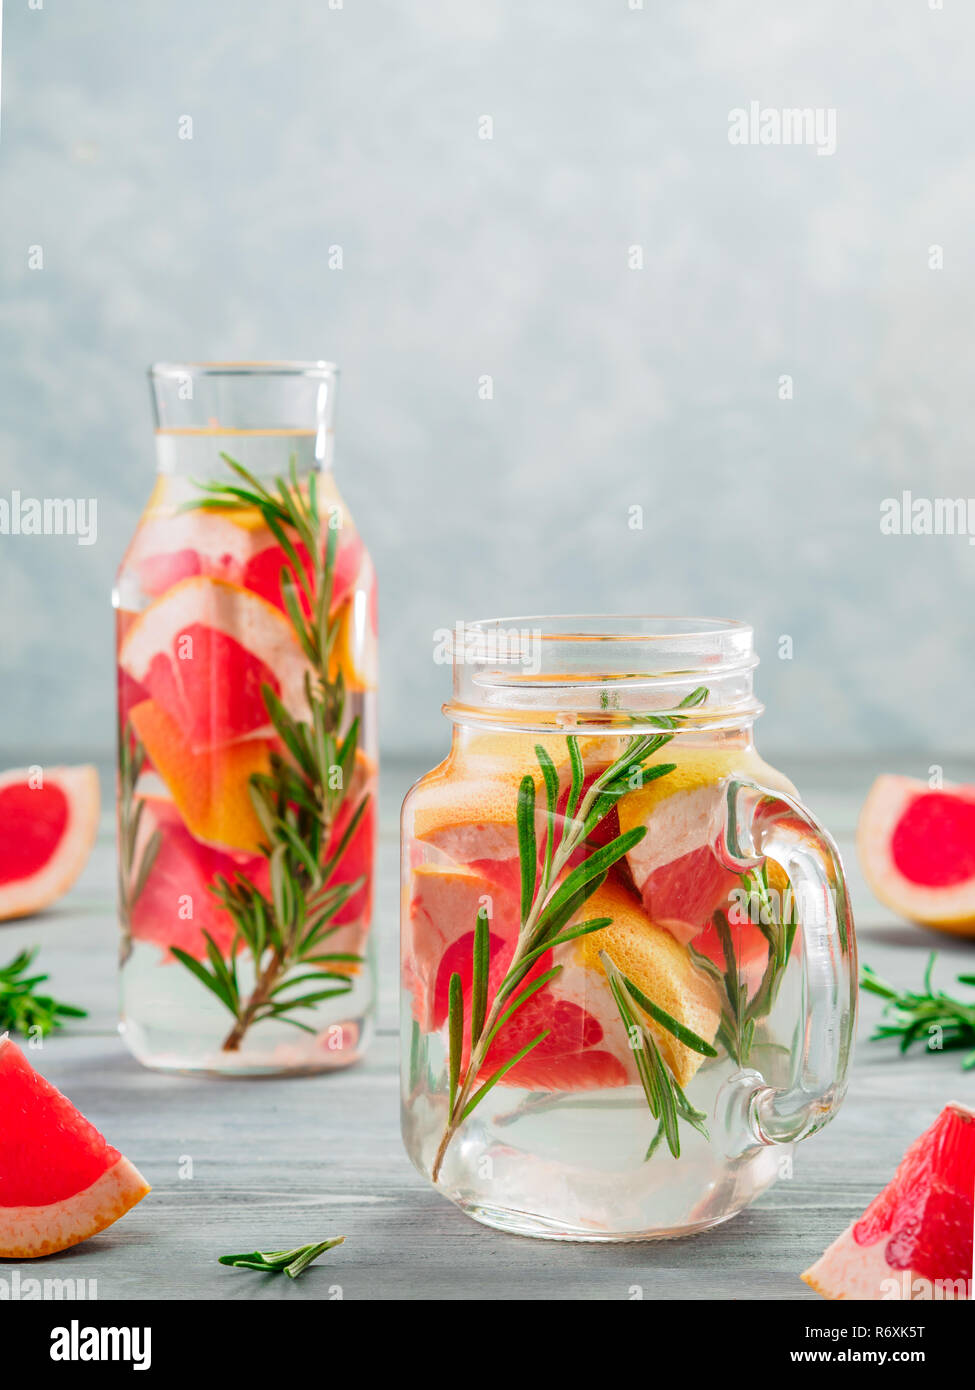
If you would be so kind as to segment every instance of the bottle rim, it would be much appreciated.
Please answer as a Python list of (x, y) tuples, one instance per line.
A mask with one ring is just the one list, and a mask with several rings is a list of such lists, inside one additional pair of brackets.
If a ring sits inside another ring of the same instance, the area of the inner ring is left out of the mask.
[(340, 374), (340, 370), (334, 362), (323, 360), (293, 360), (284, 359), (263, 361), (189, 362), (170, 362), (166, 361), (153, 363), (147, 371), (151, 380), (181, 379), (185, 377), (270, 375), (275, 376), (306, 376), (326, 379)]

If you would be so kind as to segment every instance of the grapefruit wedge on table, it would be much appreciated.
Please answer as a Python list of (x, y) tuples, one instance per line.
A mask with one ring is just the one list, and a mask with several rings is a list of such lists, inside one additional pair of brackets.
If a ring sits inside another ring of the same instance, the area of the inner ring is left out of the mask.
[(41, 910), (70, 889), (87, 861), (96, 836), (99, 810), (99, 787), (96, 769), (90, 766), (20, 770), (0, 774), (0, 920), (28, 915)]
[(947, 1105), (931, 1127), (908, 1149), (889, 1185), (801, 1277), (809, 1285), (827, 1299), (877, 1300), (895, 1298), (919, 1300), (971, 1298), (973, 1270), (973, 1225), (975, 1221), (975, 1112), (955, 1102)]
[(151, 1190), (134, 1166), (114, 1148), (65, 1096), (34, 1070), (18, 1047), (5, 1036), (0, 1039), (0, 1241), (0, 1258), (31, 1258), (56, 1253), (82, 1241), (113, 1224)]
[(926, 782), (902, 776), (883, 775), (874, 782), (862, 810), (857, 830), (857, 848), (863, 872), (879, 900), (908, 919), (948, 932), (975, 937), (975, 786), (952, 785), (933, 790)]

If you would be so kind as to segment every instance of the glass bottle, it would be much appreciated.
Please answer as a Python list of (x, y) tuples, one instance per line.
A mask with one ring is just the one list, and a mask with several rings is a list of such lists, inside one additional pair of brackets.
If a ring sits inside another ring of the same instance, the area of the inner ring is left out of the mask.
[(784, 776), (765, 763), (754, 746), (753, 637), (747, 625), (707, 620), (571, 617), (504, 620), (458, 627), (453, 646), (452, 744), (448, 757), (408, 792), (402, 820), (403, 1131), (414, 1166), (454, 1202), (485, 1224), (527, 1235), (590, 1241), (670, 1237), (702, 1230), (731, 1217), (770, 1185), (788, 1164), (791, 1145), (823, 1127), (842, 1100), (855, 1025), (856, 977), (853, 925), (838, 851)]
[(376, 586), (373, 566), (331, 474), (336, 369), (328, 363), (156, 365), (150, 372), (156, 423), (157, 482), (118, 572), (115, 590), (119, 727), (118, 818), (122, 1032), (130, 1051), (146, 1065), (166, 1070), (251, 1075), (310, 1072), (345, 1066), (359, 1058), (367, 1042), (374, 994), (370, 928), (376, 819)]

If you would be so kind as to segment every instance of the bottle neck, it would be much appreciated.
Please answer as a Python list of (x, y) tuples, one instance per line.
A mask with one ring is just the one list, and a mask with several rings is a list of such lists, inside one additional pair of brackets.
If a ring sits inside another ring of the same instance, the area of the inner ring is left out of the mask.
[(331, 469), (332, 435), (305, 430), (178, 429), (156, 431), (157, 472), (162, 475), (195, 479), (201, 481), (233, 480), (233, 473), (226, 459), (231, 458), (259, 478), (287, 477), (293, 465), (299, 477)]

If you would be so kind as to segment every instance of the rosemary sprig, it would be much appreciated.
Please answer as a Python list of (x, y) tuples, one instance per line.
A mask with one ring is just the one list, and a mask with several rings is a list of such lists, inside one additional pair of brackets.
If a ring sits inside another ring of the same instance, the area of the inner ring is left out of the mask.
[[(330, 618), (338, 531), (330, 524), (323, 538), (314, 473), (303, 489), (292, 457), (289, 475), (265, 484), (226, 453), (221, 455), (240, 482), (198, 484), (205, 497), (187, 504), (187, 508), (256, 509), (289, 563), (280, 573), (282, 600), (309, 667), (303, 683), (307, 715), (300, 719), (286, 708), (267, 684), (261, 687), (267, 715), (287, 751), (270, 753), (270, 772), (250, 776), (250, 797), (268, 843), (261, 848), (270, 866), (270, 896), (264, 894), (246, 876), (218, 877), (211, 890), (231, 916), (236, 929), (227, 957), (204, 930), (208, 965), (173, 946), (169, 950), (229, 1011), (235, 1020), (222, 1048), (235, 1051), (250, 1028), (263, 1020), (277, 1020), (314, 1035), (315, 1029), (294, 1015), (351, 990), (350, 968), (362, 959), (358, 955), (321, 949), (337, 929), (333, 918), (366, 881), (363, 875), (345, 884), (329, 885), (367, 808), (368, 794), (361, 799), (335, 848), (328, 854), (332, 828), (353, 780), (359, 731), (358, 716), (346, 722), (346, 690), (341, 669), (333, 671), (333, 651), (339, 628)], [(241, 990), (236, 959), (244, 947), (254, 962), (256, 981), (248, 994)], [(292, 970), (303, 965), (314, 969), (294, 975)], [(299, 544), (308, 553), (306, 565), (298, 553)]]
[[(915, 1042), (925, 1042), (925, 1052), (971, 1048), (961, 1062), (963, 1070), (975, 1069), (975, 999), (968, 1003), (935, 988), (932, 977), (938, 952), (932, 952), (927, 963), (921, 991), (899, 990), (882, 979), (867, 965), (861, 965), (860, 988), (885, 1000), (881, 1021), (869, 1041), (899, 1040), (900, 1053), (906, 1053)], [(963, 974), (956, 977), (958, 984), (975, 987), (975, 974)]]
[[(612, 918), (590, 919), (568, 926), (605, 879), (610, 868), (646, 836), (646, 827), (636, 827), (593, 850), (569, 870), (572, 856), (582, 848), (622, 795), (674, 770), (677, 764), (646, 765), (646, 761), (671, 740), (681, 716), (654, 716), (655, 724), (667, 732), (629, 737), (623, 752), (584, 791), (585, 773), (577, 736), (567, 735), (571, 780), (564, 813), (558, 816), (559, 778), (549, 753), (540, 743), (535, 747), (545, 799), (542, 853), (539, 860), (536, 829), (536, 780), (527, 773), (519, 786), (516, 813), (521, 879), (521, 924), (512, 959), (490, 1005), (480, 1017), (490, 966), (486, 916), (480, 911), (476, 922), (472, 991), (471, 1042), (466, 1067), (463, 1058), (465, 1031), (463, 987), (459, 973), (451, 976), (448, 1017), (448, 1116), (432, 1168), (432, 1181), (437, 1182), (449, 1144), (463, 1122), (501, 1079), (550, 1034), (544, 1028), (474, 1090), (494, 1041), (510, 1018), (533, 996), (559, 975), (563, 966), (555, 965), (517, 992), (537, 961), (547, 952), (611, 924)], [(698, 706), (707, 696), (706, 688), (698, 688), (682, 702), (682, 707)]]
[(757, 923), (768, 944), (768, 954), (761, 982), (750, 999), (747, 984), (740, 974), (737, 955), (727, 915), (720, 909), (713, 914), (712, 921), (722, 947), (723, 970), (705, 955), (689, 947), (696, 965), (710, 975), (722, 991), (722, 1008), (717, 1037), (738, 1066), (745, 1066), (750, 1058), (758, 1023), (768, 1016), (774, 1006), (790, 959), (798, 924), (796, 905), (791, 893), (788, 917), (782, 921), (774, 906), (768, 883), (767, 865), (763, 863), (754, 871), (740, 876), (750, 906), (757, 904)]
[(121, 930), (120, 963), (124, 964), (132, 950), (131, 923), (133, 908), (146, 883), (161, 845), (161, 835), (158, 829), (152, 832), (142, 849), (136, 862), (138, 835), (145, 804), (142, 798), (136, 798), (135, 789), (146, 759), (145, 749), (134, 733), (130, 721), (118, 727), (118, 764), (119, 782), (118, 815), (119, 821), (118, 890)]
[(680, 1157), (679, 1119), (687, 1122), (707, 1139), (706, 1114), (692, 1106), (664, 1059), (652, 1033), (637, 1013), (637, 1008), (692, 1050), (708, 1058), (718, 1057), (716, 1049), (652, 1001), (616, 965), (606, 951), (601, 951), (599, 955), (631, 1047), (651, 1116), (659, 1122), (644, 1159), (651, 1159), (664, 1138), (673, 1157)]
[(88, 1017), (85, 1009), (63, 1003), (48, 995), (37, 992), (38, 986), (45, 984), (50, 977), (45, 973), (27, 974), (38, 952), (36, 948), (19, 952), (6, 966), (0, 968), (0, 1033), (8, 1031), (28, 1036), (36, 1029), (44, 1037), (62, 1026), (62, 1019)]
[(224, 1265), (255, 1270), (267, 1273), (284, 1273), (292, 1279), (298, 1278), (304, 1270), (324, 1253), (342, 1244), (346, 1238), (342, 1236), (288, 1250), (264, 1252), (258, 1251), (234, 1255), (219, 1256), (218, 1262)]

